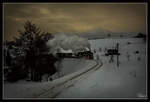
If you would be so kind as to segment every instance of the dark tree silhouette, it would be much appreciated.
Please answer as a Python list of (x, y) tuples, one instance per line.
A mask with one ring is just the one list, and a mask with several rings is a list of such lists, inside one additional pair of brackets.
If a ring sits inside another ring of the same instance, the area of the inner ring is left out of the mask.
[[(30, 21), (26, 21), (24, 24), (24, 30), (19, 30), (19, 36), (14, 38), (15, 42), (14, 47), (15, 45), (16, 52), (18, 52), (18, 54), (15, 60), (18, 64), (20, 60), (19, 60), (21, 57), (22, 61), (20, 68), (23, 70), (21, 71), (28, 74), (29, 72), (31, 75), (30, 79), (33, 81), (40, 81), (43, 74), (47, 73), (51, 75), (56, 72), (54, 64), (56, 61), (54, 57), (48, 54), (49, 49), (47, 48), (46, 43), (48, 40), (53, 38), (53, 36), (49, 33), (42, 32), (41, 29), (31, 22)], [(44, 59), (42, 62), (41, 58)], [(45, 63), (46, 61), (48, 63)], [(46, 57), (43, 56), (48, 56)], [(44, 60), (45, 62), (43, 62)]]
[(146, 34), (140, 33), (139, 33), (134, 37), (137, 38), (143, 38), (144, 42), (146, 42)]
[(11, 58), (9, 50), (8, 51), (7, 49), (5, 58), (6, 60), (6, 64), (7, 66), (11, 66), (11, 62), (12, 58)]

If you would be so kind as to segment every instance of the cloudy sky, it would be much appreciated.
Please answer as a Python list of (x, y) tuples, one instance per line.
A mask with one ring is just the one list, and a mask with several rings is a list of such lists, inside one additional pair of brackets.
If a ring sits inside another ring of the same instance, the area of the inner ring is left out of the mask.
[(10, 40), (14, 37), (12, 36), (17, 36), (17, 30), (22, 29), (24, 21), (29, 20), (30, 20), (37, 25), (44, 31), (53, 33), (60, 32), (83, 32), (99, 30), (99, 29), (104, 30), (108, 30), (114, 32), (141, 32), (145, 33), (146, 31), (146, 8), (147, 10), (146, 4), (97, 4), (99, 3), (93, 4), (60, 4), (56, 3), (58, 4), (4, 4), (4, 39), (6, 40)]

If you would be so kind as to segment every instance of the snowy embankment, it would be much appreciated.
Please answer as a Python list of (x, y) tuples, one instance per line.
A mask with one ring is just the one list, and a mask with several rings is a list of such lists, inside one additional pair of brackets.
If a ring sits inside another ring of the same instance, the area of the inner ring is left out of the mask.
[[(57, 86), (61, 85), (74, 78), (78, 76), (87, 70), (97, 65), (97, 63), (96, 62), (92, 60), (78, 59), (64, 59), (64, 60), (62, 64), (63, 65), (62, 70), (64, 74), (63, 73), (63, 77), (57, 79), (52, 81), (39, 83), (29, 82), (24, 82), (26, 83), (21, 82), (15, 83), (4, 83), (4, 98), (8, 99), (11, 98), (35, 98), (42, 97), (40, 96), (46, 93), (46, 92), (50, 92), (50, 93), (49, 97), (53, 97), (57, 92), (57, 91), (60, 91), (60, 89), (58, 90), (57, 87)], [(55, 91), (53, 94), (52, 90)], [(69, 63), (66, 62), (69, 61)], [(66, 70), (68, 71), (65, 71)]]
[(75, 72), (87, 67), (87, 64), (92, 62), (89, 60), (82, 59), (68, 58), (64, 58), (66, 59), (62, 60), (61, 69), (62, 76), (64, 76)]
[[(71, 87), (65, 90), (55, 97), (56, 98), (145, 98), (147, 97), (146, 84), (146, 45), (143, 39), (127, 38), (129, 39), (104, 39), (92, 40), (90, 41), (92, 49), (92, 50), (96, 49), (96, 53), (94, 53), (95, 59), (98, 58), (95, 56), (99, 55), (100, 60), (102, 60), (103, 64), (102, 68), (89, 75), (87, 75), (87, 79), (81, 80), (77, 82)], [(112, 48), (113, 45), (114, 47), (118, 41), (119, 45), (119, 53), (122, 53), (119, 57), (119, 63), (120, 61), (119, 67), (117, 67), (116, 63), (116, 55), (114, 58), (114, 62), (110, 63), (109, 64), (110, 57), (104, 55), (104, 49), (107, 48)], [(127, 53), (130, 54), (130, 58), (128, 60)], [(134, 52), (139, 51), (139, 54)], [(99, 48), (101, 48), (101, 51), (99, 51)], [(127, 43), (130, 42), (130, 44)]]

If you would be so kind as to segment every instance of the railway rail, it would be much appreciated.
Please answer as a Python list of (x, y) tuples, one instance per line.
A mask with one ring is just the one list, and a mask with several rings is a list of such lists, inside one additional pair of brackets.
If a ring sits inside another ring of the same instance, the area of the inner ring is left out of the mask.
[[(72, 86), (78, 81), (82, 80), (83, 78), (87, 78), (88, 76), (87, 75), (92, 72), (98, 70), (103, 64), (101, 60), (94, 60), (96, 63), (93, 67), (89, 68), (85, 71), (71, 77), (63, 82), (59, 83), (56, 85), (48, 89), (41, 93), (40, 93), (33, 97), (34, 98), (45, 98), (43, 97), (48, 98), (55, 98), (63, 91), (65, 91), (63, 90)], [(57, 88), (57, 92), (56, 90)]]

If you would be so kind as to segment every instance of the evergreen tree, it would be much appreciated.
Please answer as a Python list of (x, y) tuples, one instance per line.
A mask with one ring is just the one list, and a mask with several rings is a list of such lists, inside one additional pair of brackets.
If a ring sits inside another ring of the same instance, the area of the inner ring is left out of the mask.
[[(40, 57), (44, 55), (41, 54), (48, 54), (48, 50), (49, 50), (46, 45), (46, 43), (49, 39), (53, 38), (51, 34), (49, 33), (41, 32), (41, 29), (34, 24), (33, 25), (30, 21), (26, 21), (24, 24), (24, 30), (19, 30), (19, 36), (14, 38), (15, 42), (13, 50), (14, 49), (15, 51), (17, 56), (15, 60), (17, 62), (16, 66), (17, 65), (20, 67), (19, 72), (22, 68), (22, 72), (27, 73), (27, 74), (30, 73), (31, 75), (31, 77), (30, 77), (32, 81), (36, 81), (41, 80), (41, 75), (47, 72), (43, 70), (47, 70), (47, 68), (43, 68), (42, 65), (44, 66), (45, 65), (43, 63), (40, 59), (44, 57)], [(52, 62), (51, 65), (52, 65), (57, 61), (50, 60), (45, 58), (46, 60), (46, 62)], [(55, 71), (55, 67), (53, 66), (54, 67), (45, 66), (45, 67), (53, 68), (54, 70), (50, 70), (55, 72)], [(53, 56), (48, 56), (54, 59)], [(49, 72), (48, 70), (47, 74)], [(21, 63), (21, 67), (20, 65)], [(52, 71), (51, 73), (53, 73)], [(48, 60), (50, 61), (47, 61)]]

